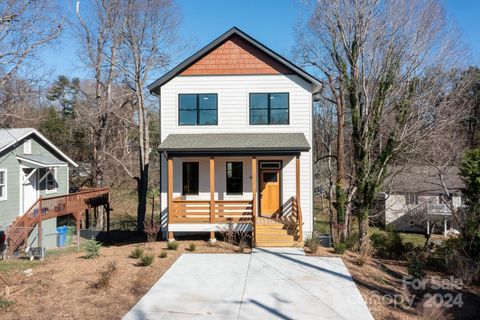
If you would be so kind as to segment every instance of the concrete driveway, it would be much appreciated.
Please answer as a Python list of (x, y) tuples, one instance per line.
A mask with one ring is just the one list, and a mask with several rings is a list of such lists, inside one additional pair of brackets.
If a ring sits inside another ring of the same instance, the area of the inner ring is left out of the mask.
[(233, 319), (237, 320), (264, 319), (373, 319), (347, 269), (340, 258), (316, 257), (305, 256), (302, 250), (293, 248), (256, 249), (250, 254), (183, 254), (139, 302), (125, 315), (124, 320), (157, 319), (182, 320), (187, 319)]

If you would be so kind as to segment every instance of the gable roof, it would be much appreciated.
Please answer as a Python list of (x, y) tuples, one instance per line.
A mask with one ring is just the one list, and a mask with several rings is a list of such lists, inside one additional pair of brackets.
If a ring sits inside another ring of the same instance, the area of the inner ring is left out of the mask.
[(148, 86), (150, 93), (159, 94), (159, 88), (184, 71), (227, 40), (233, 36), (238, 36), (253, 46), (266, 54), (282, 65), (286, 67), (306, 81), (312, 84), (313, 88), (313, 93), (319, 92), (322, 86), (322, 82), (301, 68), (297, 66), (287, 59), (283, 57), (237, 28), (235, 26), (229, 30), (206, 46), (201, 49), (194, 54)]
[(0, 153), (16, 143), (30, 136), (30, 135), (34, 135), (37, 137), (57, 153), (65, 160), (73, 166), (77, 167), (78, 165), (58, 148), (44, 136), (34, 128), (16, 128), (10, 129), (4, 128), (6, 129), (0, 129)]

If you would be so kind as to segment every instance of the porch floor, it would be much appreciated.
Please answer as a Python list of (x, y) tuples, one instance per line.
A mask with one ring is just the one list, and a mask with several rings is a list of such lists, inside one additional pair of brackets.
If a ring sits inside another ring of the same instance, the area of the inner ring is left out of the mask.
[(350, 319), (373, 319), (347, 269), (340, 258), (331, 258), (306, 256), (301, 249), (291, 248), (260, 249), (256, 247), (251, 255), (243, 254), (183, 254), (139, 302), (125, 315), (124, 320), (165, 319), (177, 320), (190, 319)]

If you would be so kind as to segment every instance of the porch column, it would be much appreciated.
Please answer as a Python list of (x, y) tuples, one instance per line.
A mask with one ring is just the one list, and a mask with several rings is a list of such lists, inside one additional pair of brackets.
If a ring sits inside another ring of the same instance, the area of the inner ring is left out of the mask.
[(255, 245), (256, 239), (256, 227), (255, 225), (257, 208), (257, 200), (256, 202), (257, 194), (257, 161), (256, 156), (252, 157), (252, 164), (251, 162), (252, 170), (252, 218), (253, 226), (252, 224), (253, 230), (252, 234), (253, 238), (253, 245)]
[(171, 217), (173, 213), (173, 161), (172, 157), (168, 157), (167, 162), (167, 190), (168, 206), (167, 221), (168, 241), (174, 241), (174, 237), (173, 232), (169, 231), (170, 227), (170, 224), (173, 222)]
[[(38, 228), (37, 226), (38, 235), (37, 237), (38, 243), (37, 247), (41, 248), (43, 243), (43, 233), (42, 224), (43, 212), (42, 203), (42, 196), (40, 196), (38, 204)], [(42, 255), (41, 254), (43, 260), (43, 253)]]
[[(210, 157), (210, 224), (214, 224), (215, 222), (215, 161), (214, 157)], [(210, 242), (216, 242), (215, 233), (214, 231), (210, 231)]]
[(447, 237), (447, 220), (445, 217), (444, 222), (444, 237)]
[(301, 207), (300, 194), (300, 154), (299, 154), (297, 155), (296, 156), (296, 195), (298, 215), (298, 222), (299, 242), (303, 244), (303, 223)]

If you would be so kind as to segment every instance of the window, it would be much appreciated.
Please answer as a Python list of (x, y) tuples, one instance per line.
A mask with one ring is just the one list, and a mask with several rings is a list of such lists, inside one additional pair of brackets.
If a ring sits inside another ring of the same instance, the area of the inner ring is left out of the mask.
[(243, 194), (243, 162), (226, 162), (226, 184), (227, 194)]
[(217, 94), (179, 94), (179, 125), (217, 125)]
[(183, 195), (198, 195), (199, 191), (199, 162), (183, 162), (182, 171), (182, 177), (183, 182), (182, 191)]
[(415, 193), (408, 193), (405, 195), (406, 199), (406, 204), (409, 205), (418, 205), (418, 195)]
[(281, 169), (281, 161), (263, 162), (264, 161), (260, 162), (260, 169)]
[(23, 146), (24, 152), (23, 150), (24, 154), (30, 154), (32, 153), (31, 148), (31, 139), (27, 140), (25, 140)]
[(451, 194), (448, 195), (444, 194), (440, 194), (439, 197), (439, 204), (451, 203), (450, 202), (452, 201), (453, 197), (453, 195)]
[(7, 170), (5, 169), (0, 169), (0, 201), (3, 200), (7, 200)]
[(46, 193), (53, 193), (57, 192), (57, 172), (56, 168), (53, 168), (53, 169), (49, 171), (45, 179), (46, 183)]
[(281, 125), (289, 123), (289, 93), (250, 93), (250, 125)]

